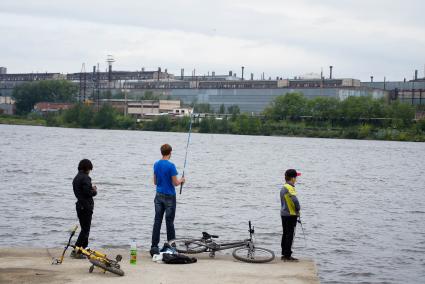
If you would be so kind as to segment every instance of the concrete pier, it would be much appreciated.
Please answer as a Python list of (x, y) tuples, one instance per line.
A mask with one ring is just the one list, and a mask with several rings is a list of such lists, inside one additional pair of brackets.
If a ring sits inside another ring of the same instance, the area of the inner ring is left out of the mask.
[(147, 252), (139, 253), (136, 265), (129, 265), (129, 252), (115, 249), (111, 250), (105, 249), (100, 251), (107, 253), (110, 258), (114, 258), (116, 254), (122, 254), (123, 258), (121, 267), (125, 274), (122, 278), (108, 272), (104, 273), (96, 267), (93, 273), (89, 273), (90, 264), (88, 260), (76, 260), (69, 257), (70, 249), (61, 265), (51, 265), (52, 257), (59, 257), (62, 249), (22, 248), (0, 248), (0, 283), (114, 283), (124, 284), (129, 283), (207, 283), (285, 283), (298, 284), (305, 283), (314, 284), (319, 283), (316, 270), (315, 264), (312, 260), (304, 259), (297, 263), (282, 262), (279, 258), (272, 262), (264, 264), (253, 264), (240, 262), (234, 259), (231, 255), (217, 254), (215, 258), (209, 258), (208, 253), (193, 255), (198, 259), (198, 263), (182, 265), (173, 265), (153, 263)]

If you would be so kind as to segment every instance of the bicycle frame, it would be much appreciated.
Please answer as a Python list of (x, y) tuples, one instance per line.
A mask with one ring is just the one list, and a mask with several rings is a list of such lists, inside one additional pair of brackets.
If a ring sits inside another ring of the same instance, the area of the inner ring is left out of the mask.
[(264, 263), (272, 261), (275, 256), (273, 251), (254, 245), (254, 240), (253, 236), (254, 232), (254, 227), (251, 226), (251, 222), (249, 220), (249, 230), (250, 238), (245, 240), (226, 242), (216, 242), (214, 239), (219, 237), (215, 235), (211, 235), (204, 231), (202, 238), (197, 239), (189, 238), (184, 238), (176, 239), (171, 241), (171, 246), (174, 246), (178, 253), (183, 253), (194, 254), (208, 252), (210, 257), (214, 257), (216, 251), (231, 249), (233, 249), (232, 255), (237, 260), (249, 263)]
[(80, 253), (86, 256), (90, 260), (95, 260), (112, 265), (116, 265), (122, 258), (120, 255), (114, 260), (107, 258), (107, 255), (98, 251), (93, 250), (89, 248), (85, 249), (86, 248), (76, 246), (71, 244), (71, 241), (76, 232), (78, 228), (77, 224), (72, 230), (67, 244), (64, 249), (60, 259), (55, 259), (55, 257), (52, 261), (52, 264), (60, 264), (64, 261), (64, 256), (68, 248), (71, 247), (77, 252), (75, 253)]
[(249, 221), (249, 228), (250, 238), (242, 241), (229, 242), (219, 243), (216, 242), (212, 239), (217, 236), (212, 236), (207, 233), (204, 232), (204, 237), (200, 238), (202, 239), (198, 239), (192, 240), (195, 242), (199, 245), (206, 247), (206, 252), (210, 252), (210, 256), (213, 257), (215, 256), (215, 252), (218, 251), (230, 249), (235, 248), (244, 247), (246, 246), (253, 250), (254, 247), (253, 238), (252, 238), (254, 233), (254, 229), (251, 225), (251, 221)]

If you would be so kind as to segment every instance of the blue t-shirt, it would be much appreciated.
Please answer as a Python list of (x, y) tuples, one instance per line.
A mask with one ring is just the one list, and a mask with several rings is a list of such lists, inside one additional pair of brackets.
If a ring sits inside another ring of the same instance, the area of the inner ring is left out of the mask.
[(168, 195), (176, 195), (175, 188), (173, 184), (172, 183), (172, 176), (177, 176), (178, 173), (174, 164), (171, 162), (167, 160), (158, 160), (154, 165), (154, 173), (156, 177), (157, 186), (156, 187), (157, 192)]

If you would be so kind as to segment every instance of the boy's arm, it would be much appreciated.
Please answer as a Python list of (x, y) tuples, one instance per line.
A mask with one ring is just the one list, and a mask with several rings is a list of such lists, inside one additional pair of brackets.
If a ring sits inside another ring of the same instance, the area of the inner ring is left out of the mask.
[(177, 186), (185, 182), (185, 178), (183, 177), (180, 179), (177, 178), (177, 176), (172, 176), (172, 182), (174, 186)]
[(297, 197), (295, 195), (291, 195), (291, 198), (295, 206), (295, 209), (297, 213), (300, 211), (300, 204)]
[(154, 185), (157, 185), (157, 181), (155, 173), (153, 179)]
[(88, 197), (92, 197), (97, 195), (97, 190), (94, 188), (93, 187), (91, 181), (89, 177), (85, 177), (82, 181), (81, 185), (82, 187), (82, 191), (84, 195)]
[(174, 164), (173, 163), (171, 169), (170, 167), (171, 172), (170, 174), (172, 178), (172, 183), (175, 187), (176, 186), (180, 185), (185, 182), (185, 178), (183, 177), (179, 179), (177, 178), (177, 174), (178, 174), (177, 170)]

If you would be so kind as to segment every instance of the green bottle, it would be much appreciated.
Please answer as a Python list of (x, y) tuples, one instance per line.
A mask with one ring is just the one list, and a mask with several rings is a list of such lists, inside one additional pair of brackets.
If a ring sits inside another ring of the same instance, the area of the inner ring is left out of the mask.
[(132, 240), (130, 250), (130, 264), (135, 265), (136, 265), (137, 261), (137, 245), (135, 240)]

